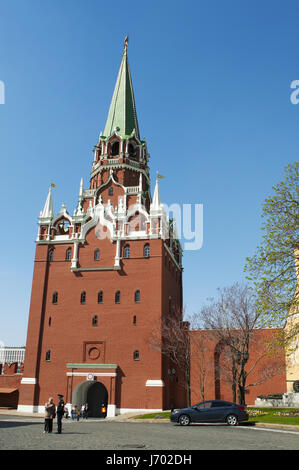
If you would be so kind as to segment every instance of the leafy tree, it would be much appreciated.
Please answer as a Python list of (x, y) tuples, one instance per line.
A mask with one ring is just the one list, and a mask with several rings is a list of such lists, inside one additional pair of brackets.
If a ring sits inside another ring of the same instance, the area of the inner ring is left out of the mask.
[[(275, 194), (265, 199), (262, 208), (262, 217), (264, 221), (262, 227), (264, 234), (261, 242), (252, 257), (246, 258), (245, 270), (248, 280), (252, 281), (257, 297), (257, 308), (263, 321), (270, 327), (283, 326), (286, 320), (292, 315), (298, 313), (298, 303), (299, 293), (297, 287), (297, 273), (299, 257), (299, 240), (298, 233), (299, 211), (299, 173), (299, 163), (296, 162), (285, 167), (285, 178), (272, 188)], [(294, 321), (294, 328), (288, 330), (289, 340), (298, 333), (299, 323)]]

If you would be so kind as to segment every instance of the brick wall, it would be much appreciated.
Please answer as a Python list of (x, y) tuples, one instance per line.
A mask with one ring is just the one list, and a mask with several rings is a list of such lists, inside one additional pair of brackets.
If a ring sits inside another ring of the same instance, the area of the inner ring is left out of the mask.
[[(197, 332), (193, 331), (191, 334), (191, 387), (192, 391), (191, 400), (193, 404), (197, 402), (202, 401), (204, 392), (204, 399), (221, 399), (232, 401), (233, 397), (231, 381), (231, 375), (229, 372), (229, 362), (225, 357), (225, 351), (222, 350), (217, 360), (217, 350), (218, 342), (210, 331), (205, 331)], [(268, 347), (276, 334), (276, 330), (268, 329), (255, 331), (250, 343), (249, 354), (249, 359), (245, 369), (249, 373), (246, 384), (252, 384), (248, 389), (246, 396), (246, 404), (253, 405), (258, 395), (266, 395), (272, 393), (282, 393), (286, 392), (286, 373), (284, 349), (277, 347), (272, 350)], [(203, 388), (201, 379), (203, 376), (203, 365), (205, 365), (206, 377)], [(218, 360), (221, 371), (218, 375), (215, 366)]]

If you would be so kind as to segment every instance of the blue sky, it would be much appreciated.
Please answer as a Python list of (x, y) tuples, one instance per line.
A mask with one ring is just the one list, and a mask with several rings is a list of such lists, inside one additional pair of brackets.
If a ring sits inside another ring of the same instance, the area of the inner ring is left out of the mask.
[(146, 139), (150, 155), (152, 186), (157, 170), (165, 176), (160, 185), (162, 199), (166, 204), (179, 203), (204, 204), (204, 242), (201, 250), (184, 252), (184, 304), (188, 313), (197, 312), (207, 298), (216, 294), (216, 289), (244, 279), (243, 269), (246, 256), (252, 255), (261, 238), (261, 203), (272, 191), (272, 186), (282, 179), (284, 166), (298, 159), (298, 129), (299, 107), (290, 102), (291, 82), (299, 79), (298, 58), (298, 1), (217, 0), (197, 1), (116, 1), (109, 3), (98, 0), (0, 0), (0, 79), (5, 85), (5, 104), (0, 106), (1, 206), (2, 212), (0, 281), (1, 303), (0, 341), (8, 345), (25, 345), (38, 218), (46, 198), (50, 182), (55, 182), (54, 208), (57, 213), (63, 201), (72, 215), (76, 204), (81, 176), (87, 189), (93, 155), (92, 149), (104, 127), (122, 54), (124, 37), (129, 34), (128, 55), (133, 81), (141, 137)]

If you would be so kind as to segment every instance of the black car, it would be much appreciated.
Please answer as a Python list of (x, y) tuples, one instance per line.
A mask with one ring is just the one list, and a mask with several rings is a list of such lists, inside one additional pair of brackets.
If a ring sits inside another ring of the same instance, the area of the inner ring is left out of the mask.
[(191, 423), (226, 423), (231, 426), (235, 426), (244, 421), (248, 421), (249, 417), (248, 413), (246, 411), (246, 406), (236, 404), (231, 402), (219, 400), (210, 400), (208, 401), (204, 401), (187, 408), (185, 408), (172, 412), (170, 418), (171, 422), (178, 423), (183, 426), (189, 425)]

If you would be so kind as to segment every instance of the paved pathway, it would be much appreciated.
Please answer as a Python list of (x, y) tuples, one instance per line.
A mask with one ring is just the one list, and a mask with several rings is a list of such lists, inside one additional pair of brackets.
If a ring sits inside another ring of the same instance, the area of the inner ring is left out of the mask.
[(299, 432), (291, 429), (275, 429), (247, 426), (229, 427), (225, 425), (194, 425), (186, 427), (174, 425), (168, 421), (151, 420), (152, 423), (131, 419), (134, 414), (130, 413), (113, 418), (105, 419), (92, 419), (76, 421), (63, 420), (63, 431), (61, 435), (55, 434), (56, 428), (56, 419), (53, 426), (53, 434), (43, 434), (43, 417), (5, 414), (0, 416), (0, 449), (5, 450), (87, 450), (122, 451), (162, 451), (173, 450), (181, 452), (188, 450), (299, 450)]

